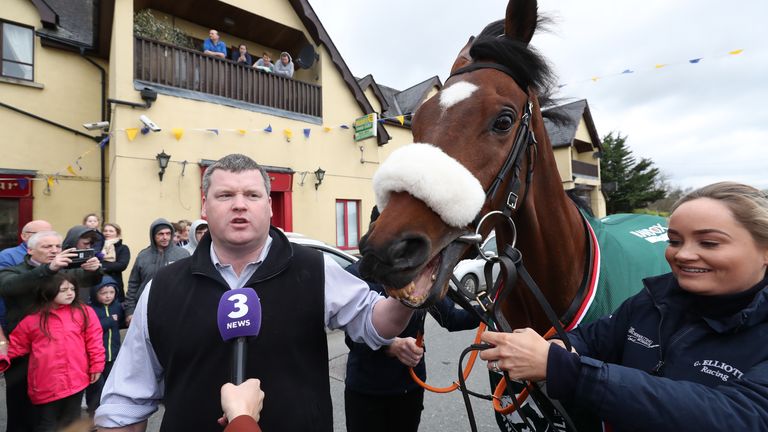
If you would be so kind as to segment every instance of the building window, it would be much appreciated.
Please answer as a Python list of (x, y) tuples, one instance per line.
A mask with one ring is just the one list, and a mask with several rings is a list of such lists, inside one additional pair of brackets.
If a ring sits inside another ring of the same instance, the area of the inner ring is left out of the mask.
[(32, 81), (34, 80), (33, 68), (34, 48), (34, 33), (33, 28), (2, 21), (0, 21), (0, 34), (2, 38), (2, 51), (0, 51), (2, 58), (0, 69), (0, 76)]
[(336, 219), (337, 241), (337, 246), (342, 249), (353, 249), (357, 248), (360, 234), (360, 218), (359, 216), (360, 200), (350, 200), (338, 199), (336, 202)]

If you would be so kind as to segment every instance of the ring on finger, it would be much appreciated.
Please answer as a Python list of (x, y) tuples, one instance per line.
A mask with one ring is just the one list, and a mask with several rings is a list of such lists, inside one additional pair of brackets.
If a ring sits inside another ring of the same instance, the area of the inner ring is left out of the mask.
[(499, 373), (501, 372), (501, 369), (499, 368), (498, 361), (496, 360), (491, 363), (491, 368), (494, 372)]

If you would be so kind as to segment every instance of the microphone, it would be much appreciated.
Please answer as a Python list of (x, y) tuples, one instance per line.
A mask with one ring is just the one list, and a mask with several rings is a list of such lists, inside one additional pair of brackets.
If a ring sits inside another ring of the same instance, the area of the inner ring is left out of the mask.
[(239, 288), (226, 291), (221, 298), (218, 306), (217, 319), (219, 330), (224, 341), (234, 340), (232, 358), (232, 382), (236, 385), (243, 383), (245, 379), (246, 349), (246, 337), (251, 336), (258, 336), (261, 325), (261, 304), (258, 296), (252, 288)]

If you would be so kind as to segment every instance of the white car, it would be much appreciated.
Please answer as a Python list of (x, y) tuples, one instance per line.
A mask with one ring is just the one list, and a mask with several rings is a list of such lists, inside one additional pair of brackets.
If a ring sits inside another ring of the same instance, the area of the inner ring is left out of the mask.
[[(471, 293), (476, 293), (485, 289), (486, 283), (484, 273), (484, 267), (487, 261), (481, 257), (473, 259), (467, 259), (459, 261), (454, 269), (454, 275), (466, 292)], [(495, 238), (495, 233), (492, 232), (486, 240), (482, 243), (481, 249), (486, 257), (495, 257), (498, 253)], [(499, 265), (495, 264), (492, 270), (492, 276), (494, 280), (498, 277), (499, 271)]]
[(307, 237), (302, 234), (291, 232), (284, 232), (284, 233), (290, 242), (303, 245), (320, 251), (324, 254), (335, 260), (342, 268), (345, 268), (358, 260), (358, 258), (335, 247), (318, 240)]

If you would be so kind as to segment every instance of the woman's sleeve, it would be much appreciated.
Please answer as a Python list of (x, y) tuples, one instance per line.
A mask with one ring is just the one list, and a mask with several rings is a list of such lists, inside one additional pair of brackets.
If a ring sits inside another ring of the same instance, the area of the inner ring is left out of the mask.
[(251, 416), (247, 415), (240, 415), (234, 419), (228, 424), (224, 430), (224, 432), (262, 432), (258, 424)]

